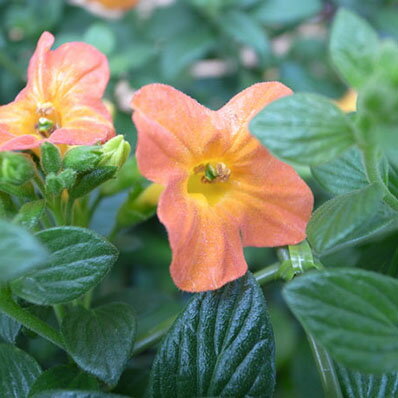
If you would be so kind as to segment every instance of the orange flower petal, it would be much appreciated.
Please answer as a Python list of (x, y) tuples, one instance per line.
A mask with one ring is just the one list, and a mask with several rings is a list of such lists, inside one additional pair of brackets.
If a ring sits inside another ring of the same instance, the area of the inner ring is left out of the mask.
[(88, 0), (91, 2), (98, 3), (102, 5), (103, 7), (114, 10), (127, 10), (134, 7), (138, 2), (140, 0)]
[(73, 97), (77, 100), (79, 99), (75, 97), (102, 97), (107, 83), (109, 79), (109, 69), (107, 60), (105, 56), (91, 45), (80, 42), (74, 42), (66, 43), (62, 45), (54, 51), (49, 51), (54, 41), (54, 37), (48, 32), (44, 32), (40, 38), (35, 52), (32, 57), (29, 65), (28, 74), (28, 90), (31, 90), (37, 101), (52, 101), (59, 102), (62, 107), (62, 101), (67, 99), (68, 96)]
[(185, 175), (178, 175), (171, 181), (162, 195), (159, 203), (158, 214), (160, 219), (166, 226), (173, 254), (173, 258), (170, 270), (175, 284), (184, 291), (197, 292), (216, 289), (231, 281), (236, 279), (245, 274), (247, 267), (243, 254), (238, 226), (210, 207), (200, 205), (200, 203), (186, 195), (184, 185)]
[(188, 96), (169, 86), (161, 84), (150, 84), (137, 91), (132, 100), (132, 106), (134, 110), (133, 118), (138, 130), (137, 160), (141, 171), (150, 180), (160, 183), (165, 183), (169, 176), (180, 168), (187, 168), (200, 159), (214, 142), (221, 141), (222, 137), (214, 126), (214, 112), (204, 107)]

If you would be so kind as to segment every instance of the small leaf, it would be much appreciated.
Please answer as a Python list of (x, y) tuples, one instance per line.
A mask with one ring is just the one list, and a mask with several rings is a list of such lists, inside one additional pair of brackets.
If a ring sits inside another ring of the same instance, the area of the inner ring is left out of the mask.
[(49, 391), (41, 392), (31, 397), (34, 398), (129, 398), (124, 396), (107, 393), (99, 392), (88, 391), (68, 390), (51, 390)]
[(44, 391), (58, 389), (92, 390), (97, 391), (99, 390), (99, 384), (95, 377), (92, 376), (85, 373), (73, 365), (61, 365), (49, 369), (40, 375), (31, 387), (29, 395), (31, 396), (37, 393)]
[(1, 261), (0, 266), (0, 282), (5, 282), (16, 278), (42, 265), (46, 259), (48, 254), (46, 250), (34, 236), (24, 229), (20, 227), (4, 221), (0, 220), (0, 257)]
[(391, 373), (387, 373), (380, 375), (366, 374), (351, 370), (340, 365), (336, 365), (336, 369), (344, 397), (349, 398), (375, 398), (394, 397), (398, 396), (398, 372)]
[(272, 329), (267, 312), (266, 304), (262, 292), (253, 276), (250, 273), (218, 290), (194, 295), (184, 311), (175, 322), (162, 344), (154, 361), (151, 377), (151, 397), (192, 397), (229, 396), (238, 397), (251, 396), (272, 397), (275, 380), (274, 355), (274, 342)]
[(118, 250), (109, 242), (99, 235), (87, 229), (75, 227), (57, 227), (41, 231), (36, 235), (49, 250), (51, 254), (49, 259), (43, 268), (13, 282), (11, 286), (15, 294), (34, 304), (45, 305), (62, 303), (70, 301), (79, 297), (98, 284), (108, 272), (118, 257)]
[(353, 129), (346, 115), (326, 98), (315, 94), (295, 94), (280, 99), (268, 105), (256, 116), (250, 124), (250, 132), (256, 136), (265, 147), (271, 150), (274, 154), (282, 159), (300, 164), (313, 166), (327, 161), (337, 156), (354, 143)]
[(348, 237), (354, 233), (364, 225), (375, 213), (383, 196), (383, 192), (378, 184), (372, 184), (363, 189), (339, 196), (326, 202), (314, 212), (307, 227), (307, 231), (308, 239), (313, 249), (319, 254), (325, 254), (329, 251), (345, 244)]
[(379, 41), (376, 33), (366, 21), (345, 9), (340, 9), (337, 14), (334, 21), (331, 33), (330, 50), (332, 60), (337, 70), (350, 86), (358, 89), (363, 86), (373, 72), (375, 62), (379, 48)]
[(298, 2), (297, 0), (268, 0), (262, 2), (259, 8), (255, 11), (255, 15), (259, 21), (267, 25), (272, 25), (289, 24), (303, 20), (313, 16), (322, 10), (322, 4), (320, 0), (302, 0)]
[(135, 317), (129, 305), (122, 303), (112, 303), (97, 308), (93, 310), (87, 310), (81, 307), (72, 308), (63, 321), (61, 328), (67, 350), (77, 364), (83, 369), (99, 378), (108, 384), (112, 386), (116, 384), (129, 358), (132, 349), (136, 331)]
[(6, 342), (14, 344), (17, 336), (21, 328), (21, 324), (3, 313), (0, 313), (0, 337)]
[(164, 47), (162, 51), (161, 64), (162, 71), (166, 79), (175, 79), (187, 67), (194, 61), (205, 55), (215, 44), (215, 38), (213, 34), (205, 29), (197, 26), (189, 32), (189, 30), (169, 41)]
[(27, 398), (28, 396), (30, 387), (41, 373), (41, 369), (35, 360), (25, 352), (14, 346), (7, 344), (0, 344), (0, 388), (1, 396), (5, 398)]
[(267, 54), (270, 50), (270, 45), (264, 28), (252, 17), (248, 14), (240, 11), (232, 10), (225, 13), (223, 13), (219, 21), (220, 28), (229, 36), (240, 43), (248, 46), (254, 49), (263, 63)]
[(398, 280), (372, 272), (355, 269), (337, 269), (321, 272), (309, 273), (297, 278), (287, 285), (284, 291), (284, 296), (290, 308), (309, 333), (321, 343), (334, 359), (351, 368), (367, 373), (376, 373), (396, 371), (398, 367)]
[(40, 219), (45, 209), (45, 200), (38, 200), (31, 202), (25, 203), (21, 208), (16, 216), (13, 221), (14, 223), (19, 224), (28, 229), (32, 229), (36, 226)]

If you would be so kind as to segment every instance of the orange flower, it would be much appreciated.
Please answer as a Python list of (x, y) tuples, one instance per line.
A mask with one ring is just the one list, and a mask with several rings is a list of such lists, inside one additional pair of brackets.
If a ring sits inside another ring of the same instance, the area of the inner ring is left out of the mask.
[(64, 44), (54, 51), (50, 50), (55, 38), (49, 33), (45, 31), (40, 38), (35, 52), (30, 60), (27, 85), (19, 94), (14, 102), (0, 107), (0, 151), (29, 149), (37, 147), (44, 141), (49, 141), (55, 144), (78, 145), (90, 145), (108, 140), (114, 135), (111, 117), (101, 99), (109, 78), (109, 70), (106, 57), (90, 45), (78, 42)]
[(194, 292), (216, 289), (244, 274), (248, 268), (243, 255), (242, 246), (278, 246), (298, 243), (306, 237), (305, 230), (313, 205), (313, 196), (310, 190), (291, 167), (272, 156), (248, 131), (248, 123), (263, 107), (272, 101), (291, 93), (290, 89), (277, 82), (256, 84), (240, 93), (218, 111), (212, 111), (200, 105), (194, 100), (169, 86), (158, 84), (148, 85), (138, 91), (132, 101), (134, 112), (133, 118), (138, 130), (137, 160), (140, 170), (149, 179), (166, 187), (159, 200), (158, 216), (167, 229), (173, 254), (171, 274), (176, 285), (183, 290)]
[(127, 10), (134, 7), (138, 2), (140, 0), (88, 0), (91, 2), (98, 3), (102, 5), (103, 7), (114, 10)]
[(357, 95), (357, 94), (354, 90), (350, 89), (349, 89), (342, 98), (339, 99), (336, 103), (342, 111), (347, 112), (347, 113), (356, 111)]

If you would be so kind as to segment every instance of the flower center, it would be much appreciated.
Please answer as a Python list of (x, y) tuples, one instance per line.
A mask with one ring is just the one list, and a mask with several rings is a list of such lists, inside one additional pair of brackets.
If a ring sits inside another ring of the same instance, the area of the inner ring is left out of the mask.
[(227, 193), (231, 186), (230, 181), (231, 171), (223, 162), (210, 162), (212, 163), (201, 164), (195, 167), (191, 175), (188, 180), (187, 189), (188, 193), (195, 195), (200, 195), (200, 199), (206, 199), (209, 204), (213, 205), (220, 201), (221, 198)]
[(47, 139), (56, 129), (60, 127), (59, 118), (57, 113), (52, 103), (46, 102), (47, 103), (42, 103), (38, 105), (36, 112), (38, 116), (37, 122), (34, 126), (35, 131), (41, 136)]

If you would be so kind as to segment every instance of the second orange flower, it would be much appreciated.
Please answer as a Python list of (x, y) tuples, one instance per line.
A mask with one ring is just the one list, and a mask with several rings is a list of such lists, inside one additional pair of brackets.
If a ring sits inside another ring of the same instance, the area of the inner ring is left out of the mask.
[(147, 85), (136, 93), (132, 102), (134, 113), (133, 118), (138, 130), (137, 158), (140, 170), (147, 178), (166, 187), (159, 200), (158, 216), (167, 229), (173, 254), (171, 273), (174, 281), (178, 287), (185, 291), (196, 292), (216, 289), (244, 274), (248, 269), (243, 253), (243, 246), (279, 246), (298, 243), (306, 237), (305, 231), (313, 206), (313, 193), (291, 167), (271, 155), (248, 131), (248, 123), (262, 108), (272, 101), (291, 93), (290, 89), (277, 82), (256, 84), (240, 93), (218, 111), (211, 111), (184, 94), (169, 86), (158, 84)]

